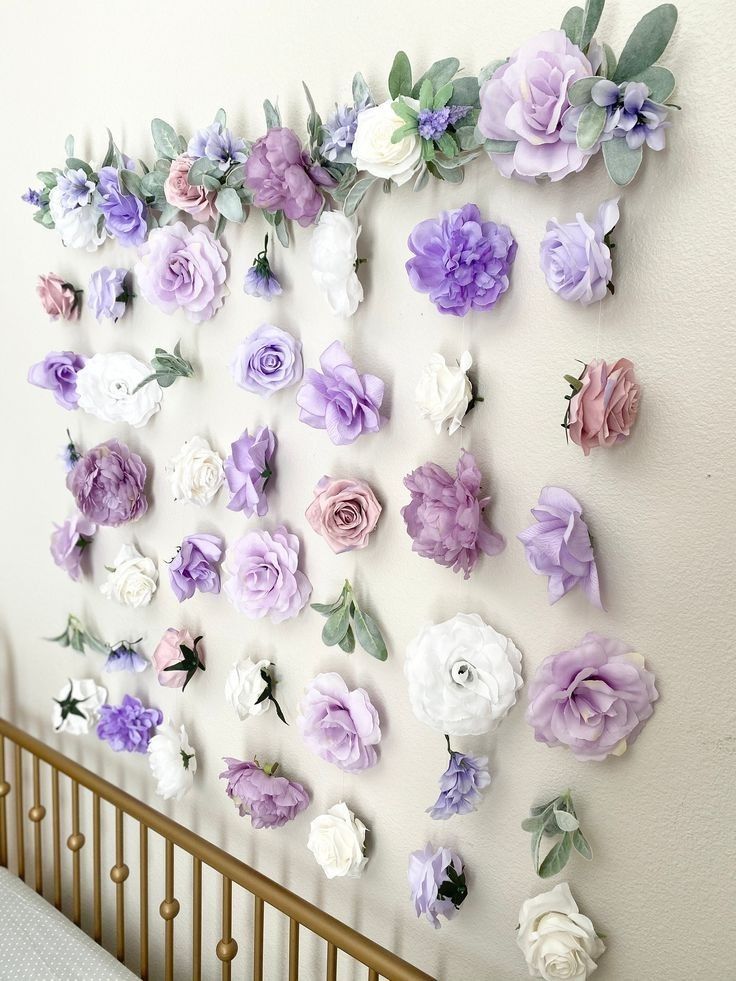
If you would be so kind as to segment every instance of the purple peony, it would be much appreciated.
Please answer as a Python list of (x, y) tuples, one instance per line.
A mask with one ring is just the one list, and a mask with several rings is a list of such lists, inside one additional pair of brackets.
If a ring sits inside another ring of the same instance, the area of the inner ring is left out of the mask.
[[(145, 204), (133, 194), (128, 193), (122, 188), (118, 169), (110, 166), (100, 169), (98, 187), (99, 197), (98, 206), (104, 217), (105, 228), (109, 234), (124, 247), (139, 247), (145, 240), (148, 232), (147, 209)], [(126, 169), (133, 170), (135, 165), (126, 158)]]
[(193, 323), (210, 320), (222, 305), (229, 291), (226, 282), (227, 273), (225, 263), (229, 255), (207, 227), (200, 225), (191, 230), (181, 221), (171, 225), (153, 229), (139, 253), (140, 259), (135, 268), (136, 279), (142, 294), (150, 303), (170, 315), (182, 309)]
[(257, 761), (242, 761), (232, 758), (223, 758), (227, 768), (219, 777), (227, 781), (226, 792), (228, 797), (235, 802), (241, 816), (250, 815), (252, 826), (257, 829), (280, 827), (292, 820), (309, 805), (309, 795), (301, 784), (275, 775), (278, 764), (261, 767)]
[(553, 218), (547, 224), (545, 233), (540, 246), (540, 264), (549, 288), (564, 300), (588, 305), (603, 300), (611, 286), (613, 272), (610, 249), (607, 238), (619, 219), (618, 197), (604, 202), (599, 207), (595, 220), (589, 223), (581, 212), (577, 214), (575, 222), (562, 224)]
[(99, 323), (102, 319), (109, 319), (116, 323), (125, 314), (127, 303), (131, 296), (125, 282), (128, 270), (121, 268), (102, 267), (91, 274), (87, 292), (87, 305)]
[(223, 567), (228, 576), (223, 590), (234, 607), (252, 619), (258, 619), (268, 616), (274, 624), (296, 617), (305, 606), (312, 592), (312, 586), (305, 574), (298, 568), (300, 544), (296, 535), (290, 534), (284, 526), (279, 526), (271, 534), (265, 530), (254, 530), (235, 540), (228, 549)]
[(107, 704), (101, 706), (99, 711), (100, 717), (97, 727), (97, 734), (100, 739), (108, 742), (114, 751), (146, 753), (150, 739), (154, 734), (155, 728), (163, 722), (163, 713), (158, 709), (145, 707), (139, 699), (130, 695), (125, 695), (122, 704), (118, 706)]
[(135, 650), (133, 646), (126, 642), (120, 642), (110, 650), (105, 663), (104, 670), (107, 673), (121, 672), (140, 673), (148, 668), (150, 661)]
[(638, 149), (646, 142), (651, 149), (658, 151), (665, 148), (665, 133), (670, 124), (666, 119), (668, 108), (649, 99), (650, 91), (646, 83), (634, 81), (626, 82), (619, 85), (605, 78), (595, 83), (591, 91), (592, 102), (607, 109), (608, 117), (604, 131), (604, 139), (617, 138), (625, 138), (627, 144), (630, 149)]
[(295, 220), (304, 227), (313, 223), (323, 207), (323, 198), (318, 187), (334, 185), (334, 181), (324, 169), (312, 163), (295, 133), (288, 128), (278, 127), (269, 130), (267, 134), (256, 141), (245, 164), (245, 178), (247, 186), (254, 192), (253, 205), (272, 213), (282, 210), (287, 219)]
[(276, 448), (276, 437), (268, 427), (260, 427), (251, 438), (246, 429), (236, 441), (231, 444), (231, 453), (224, 462), (224, 472), (232, 496), (227, 506), (229, 510), (242, 512), (249, 518), (255, 513), (262, 517), (269, 511), (265, 490), (273, 474), (273, 459)]
[(275, 392), (292, 385), (301, 380), (303, 373), (302, 346), (300, 342), (287, 332), (271, 324), (262, 324), (239, 345), (230, 364), (232, 375), (236, 384), (247, 391), (268, 398)]
[(602, 609), (597, 569), (590, 534), (583, 518), (581, 505), (571, 494), (559, 487), (545, 486), (540, 493), (538, 504), (531, 512), (537, 523), (517, 535), (524, 546), (528, 564), (535, 573), (548, 576), (548, 591), (549, 601), (552, 605), (577, 585), (581, 585), (590, 602)]
[(86, 359), (82, 356), (70, 351), (62, 352), (49, 352), (42, 361), (31, 366), (28, 372), (28, 383), (53, 392), (55, 400), (59, 405), (68, 410), (78, 409), (77, 374), (86, 364)]
[(205, 593), (220, 593), (220, 577), (217, 565), (220, 561), (224, 550), (223, 540), (216, 536), (207, 534), (193, 534), (184, 538), (174, 558), (169, 565), (169, 577), (172, 590), (180, 603), (192, 597), (196, 590)]
[(460, 209), (440, 213), (439, 218), (422, 221), (413, 230), (407, 243), (414, 256), (406, 262), (406, 268), (412, 287), (419, 292), (427, 293), (439, 312), (462, 317), (472, 310), (487, 310), (493, 307), (501, 295), (508, 290), (510, 269), (517, 253), (517, 245), (509, 228), (491, 221), (483, 221), (477, 205), (467, 204)]
[(60, 525), (54, 525), (54, 530), (51, 536), (50, 551), (55, 564), (66, 572), (72, 580), (77, 581), (81, 578), (81, 562), (84, 551), (91, 542), (97, 530), (96, 524), (80, 514), (76, 514)]
[(446, 820), (455, 815), (467, 814), (475, 810), (481, 798), (481, 791), (490, 785), (491, 779), (488, 769), (488, 759), (484, 757), (473, 757), (460, 752), (451, 751), (448, 767), (439, 780), (440, 792), (438, 799), (432, 807), (426, 810), (434, 820)]
[(79, 457), (73, 468), (67, 475), (67, 486), (76, 500), (77, 507), (85, 516), (99, 525), (115, 527), (138, 519), (146, 513), (149, 504), (144, 491), (147, 469), (141, 458), (124, 444), (113, 439), (100, 444)]
[(550, 746), (567, 746), (578, 760), (603, 760), (610, 754), (620, 757), (635, 740), (653, 711), (652, 704), (658, 697), (654, 675), (646, 669), (644, 658), (620, 641), (606, 638), (596, 633), (587, 633), (578, 647), (550, 656), (543, 661), (529, 685), (529, 702), (525, 718), (535, 731), (535, 739)]
[(480, 498), (481, 476), (473, 454), (462, 450), (454, 478), (439, 465), (429, 462), (415, 470), (403, 480), (411, 495), (411, 501), (401, 511), (408, 533), (413, 540), (412, 549), (417, 553), (457, 572), (462, 570), (466, 579), (470, 576), (480, 554), (496, 555), (506, 547), (503, 537), (490, 530), (484, 519), (483, 512), (491, 498)]
[(233, 136), (232, 132), (219, 122), (215, 122), (207, 127), (198, 131), (189, 141), (187, 149), (188, 156), (196, 159), (206, 157), (217, 165), (223, 173), (235, 164), (246, 161), (245, 140)]
[(478, 130), (486, 139), (516, 144), (507, 153), (493, 152), (492, 157), (502, 175), (508, 177), (516, 175), (529, 180), (546, 174), (554, 182), (584, 168), (594, 150), (581, 150), (577, 145), (574, 134), (564, 128), (566, 112), (571, 111), (568, 93), (574, 81), (594, 75), (591, 64), (579, 48), (569, 40), (563, 30), (548, 30), (533, 37), (520, 47), (509, 59), (499, 66), (481, 88)]
[(409, 858), (408, 877), (411, 898), (417, 917), (425, 917), (436, 930), (441, 927), (438, 917), (442, 916), (449, 920), (454, 916), (467, 895), (463, 863), (459, 856), (450, 849), (442, 847), (435, 850), (429, 842), (424, 849), (413, 852)]
[(298, 725), (307, 746), (317, 755), (347, 772), (358, 772), (374, 766), (378, 762), (377, 746), (381, 738), (381, 733), (378, 714), (365, 690), (360, 688), (351, 691), (338, 673), (323, 673), (313, 679), (301, 701)]
[(334, 341), (323, 353), (320, 358), (321, 373), (307, 368), (304, 384), (297, 393), (297, 403), (300, 407), (299, 420), (314, 428), (325, 429), (334, 445), (346, 445), (352, 443), (363, 433), (378, 432), (385, 419), (379, 414), (384, 394), (384, 383), (374, 375), (358, 373), (340, 341)]

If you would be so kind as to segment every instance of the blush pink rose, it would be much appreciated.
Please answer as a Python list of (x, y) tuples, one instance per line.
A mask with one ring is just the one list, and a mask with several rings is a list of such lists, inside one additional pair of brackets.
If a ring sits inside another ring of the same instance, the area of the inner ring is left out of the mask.
[(312, 528), (325, 539), (332, 550), (337, 553), (363, 548), (367, 545), (370, 534), (375, 528), (382, 509), (373, 491), (366, 482), (355, 479), (335, 479), (325, 475), (315, 488), (315, 497), (305, 514)]
[(51, 319), (78, 320), (80, 313), (80, 306), (77, 295), (82, 291), (77, 291), (73, 286), (54, 273), (39, 276), (37, 291), (44, 309)]
[(571, 439), (582, 448), (585, 455), (589, 455), (591, 449), (598, 446), (609, 446), (628, 438), (636, 417), (639, 403), (640, 388), (634, 376), (634, 366), (628, 359), (622, 358), (609, 367), (604, 360), (594, 360), (589, 363), (581, 379), (582, 386), (573, 396), (570, 402), (569, 423), (568, 433)]
[(187, 670), (166, 671), (168, 667), (180, 663), (184, 660), (184, 654), (181, 649), (181, 644), (192, 650), (194, 649), (194, 640), (189, 630), (184, 630), (168, 627), (155, 650), (152, 659), (154, 669), (157, 673), (159, 684), (165, 687), (178, 688), (183, 688), (187, 680)]
[(203, 185), (190, 185), (186, 179), (194, 159), (186, 154), (182, 154), (172, 161), (169, 173), (164, 183), (164, 194), (168, 203), (191, 215), (197, 222), (207, 222), (213, 215), (212, 203), (213, 199), (213, 194), (206, 191)]

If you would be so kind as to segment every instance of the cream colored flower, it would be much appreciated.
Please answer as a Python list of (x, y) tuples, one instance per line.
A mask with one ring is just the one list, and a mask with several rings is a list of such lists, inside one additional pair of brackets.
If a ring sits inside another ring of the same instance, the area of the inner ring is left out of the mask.
[(163, 392), (155, 378), (138, 389), (139, 384), (153, 373), (149, 365), (124, 352), (115, 352), (107, 354), (95, 354), (76, 375), (76, 383), (79, 408), (104, 421), (111, 422), (126, 422), (135, 428), (143, 427), (160, 408)]
[(192, 788), (194, 775), (197, 770), (197, 762), (195, 750), (191, 747), (186, 730), (183, 725), (177, 730), (171, 722), (167, 722), (157, 728), (156, 734), (151, 739), (148, 746), (149, 763), (153, 776), (157, 782), (156, 793), (165, 799), (179, 800)]
[[(396, 143), (391, 142), (393, 134), (406, 123), (396, 114), (392, 104), (393, 100), (388, 100), (380, 105), (364, 109), (358, 116), (356, 131), (352, 151), (358, 170), (364, 170), (376, 177), (393, 180), (399, 186), (408, 181), (417, 169), (421, 160), (421, 141), (418, 134), (409, 134)], [(418, 100), (403, 98), (407, 104), (418, 109)]]
[(353, 316), (363, 298), (363, 288), (356, 273), (357, 253), (357, 242), (361, 229), (355, 218), (346, 216), (341, 212), (328, 212), (324, 211), (313, 231), (310, 243), (310, 251), (313, 279), (324, 293), (334, 314), (345, 317)]
[(271, 701), (268, 697), (258, 702), (267, 686), (264, 681), (260, 671), (270, 669), (270, 662), (266, 659), (255, 661), (251, 658), (245, 658), (234, 664), (226, 679), (225, 690), (225, 698), (233, 708), (241, 721), (253, 716), (257, 716), (267, 712), (271, 705)]
[(337, 877), (359, 877), (368, 861), (364, 854), (366, 827), (349, 809), (345, 803), (340, 802), (312, 821), (307, 846), (329, 879)]
[(567, 882), (556, 885), (552, 890), (525, 901), (520, 910), (517, 943), (525, 957), (530, 976), (548, 981), (584, 981), (597, 967), (596, 960), (605, 950), (605, 946), (598, 936), (590, 919), (580, 913)]
[(158, 576), (156, 565), (153, 560), (142, 555), (133, 544), (127, 543), (121, 547), (108, 574), (108, 579), (100, 588), (101, 593), (108, 598), (126, 606), (137, 608), (148, 606), (157, 588)]
[(223, 459), (203, 437), (196, 436), (184, 443), (178, 453), (168, 462), (167, 469), (172, 493), (176, 501), (187, 501), (203, 507), (211, 503), (224, 481)]
[(449, 434), (452, 435), (461, 425), (473, 397), (472, 386), (466, 374), (472, 365), (472, 356), (466, 350), (461, 356), (459, 365), (447, 365), (443, 356), (436, 353), (432, 355), (421, 375), (415, 392), (415, 400), (422, 418), (429, 419), (435, 427), (435, 431), (439, 436), (444, 425), (449, 422)]
[(55, 731), (78, 735), (85, 735), (99, 719), (99, 709), (107, 700), (107, 690), (92, 679), (72, 679), (57, 693), (52, 710), (52, 724)]

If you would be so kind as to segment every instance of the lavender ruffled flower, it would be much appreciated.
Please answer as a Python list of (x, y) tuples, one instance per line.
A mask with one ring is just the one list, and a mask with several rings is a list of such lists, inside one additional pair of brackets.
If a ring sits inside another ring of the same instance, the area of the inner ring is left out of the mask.
[(427, 294), (440, 313), (463, 317), (471, 310), (489, 310), (508, 289), (510, 269), (517, 253), (517, 244), (509, 228), (491, 221), (483, 221), (477, 205), (467, 204), (460, 209), (440, 213), (438, 219), (428, 219), (419, 223), (410, 234), (408, 244), (413, 256), (405, 265), (413, 289)]
[(462, 450), (454, 478), (439, 465), (429, 462), (416, 469), (403, 480), (411, 495), (411, 502), (401, 510), (408, 533), (413, 540), (412, 549), (420, 555), (458, 572), (462, 570), (466, 579), (470, 576), (481, 552), (495, 556), (505, 548), (504, 538), (490, 530), (482, 515), (490, 497), (480, 498), (481, 476), (473, 454)]
[(318, 756), (347, 772), (358, 772), (374, 766), (378, 760), (377, 746), (381, 738), (381, 733), (378, 714), (365, 690), (361, 688), (350, 690), (340, 675), (334, 672), (320, 674), (313, 679), (301, 701), (298, 725), (306, 745)]
[[(99, 196), (98, 206), (103, 215), (107, 232), (124, 247), (139, 247), (145, 240), (148, 232), (147, 209), (145, 204), (134, 195), (124, 191), (121, 185), (118, 169), (110, 166), (100, 169), (98, 186)], [(126, 169), (131, 170), (135, 168), (132, 162), (126, 159)]]
[(324, 138), (320, 151), (324, 158), (333, 163), (353, 163), (352, 148), (356, 131), (359, 114), (365, 109), (374, 105), (373, 99), (367, 90), (359, 103), (354, 106), (342, 105), (335, 105), (335, 111), (326, 120), (323, 125)]
[(240, 343), (230, 364), (231, 373), (236, 384), (247, 391), (268, 398), (274, 393), (301, 380), (303, 373), (302, 344), (289, 333), (271, 324), (261, 324), (256, 330)]
[(484, 757), (475, 757), (456, 751), (450, 751), (450, 759), (447, 769), (439, 779), (440, 793), (436, 803), (426, 810), (434, 820), (446, 820), (455, 815), (467, 814), (475, 810), (481, 798), (481, 791), (490, 785), (491, 779), (488, 769), (488, 759)]
[(385, 419), (379, 414), (384, 394), (384, 383), (374, 375), (358, 373), (340, 341), (334, 341), (323, 353), (320, 358), (321, 373), (309, 368), (306, 372), (304, 384), (297, 393), (297, 403), (300, 408), (299, 420), (314, 428), (326, 430), (334, 445), (346, 445), (352, 443), (363, 433), (378, 432)]
[(264, 248), (257, 255), (245, 276), (243, 289), (246, 294), (269, 301), (275, 296), (281, 295), (282, 287), (278, 279), (273, 273), (267, 256), (268, 244), (268, 233), (265, 237)]
[(171, 588), (180, 603), (192, 597), (196, 590), (205, 593), (220, 593), (220, 575), (217, 566), (222, 557), (224, 546), (222, 539), (216, 536), (207, 534), (194, 534), (185, 537), (174, 558), (169, 565), (169, 575)]
[(114, 751), (146, 753), (154, 729), (163, 722), (163, 713), (158, 709), (145, 707), (139, 699), (130, 695), (125, 695), (122, 704), (118, 706), (106, 704), (100, 707), (100, 717), (97, 727), (97, 734), (100, 739), (108, 742)]
[(411, 853), (409, 860), (408, 875), (410, 894), (417, 917), (424, 916), (435, 929), (440, 928), (439, 916), (451, 919), (467, 896), (463, 863), (459, 856), (449, 848), (442, 847), (435, 850), (429, 842), (424, 849)]
[(198, 131), (189, 141), (187, 149), (187, 155), (195, 159), (206, 157), (218, 166), (223, 173), (235, 164), (245, 162), (246, 158), (245, 150), (246, 146), (244, 139), (234, 137), (231, 131), (219, 122), (215, 122), (207, 127)]
[(269, 130), (266, 135), (256, 141), (245, 164), (246, 184), (254, 193), (253, 205), (272, 213), (282, 210), (286, 218), (296, 221), (305, 227), (313, 223), (323, 207), (323, 198), (319, 188), (323, 186), (334, 186), (334, 181), (325, 169), (313, 163), (293, 131), (284, 127), (277, 127)]
[(312, 591), (312, 586), (305, 574), (299, 568), (300, 540), (283, 526), (279, 526), (271, 533), (264, 530), (254, 530), (235, 540), (228, 549), (223, 567), (228, 576), (223, 590), (236, 609), (253, 619), (258, 619), (268, 616), (273, 624), (296, 617), (307, 603)]
[(108, 673), (122, 672), (141, 673), (149, 667), (149, 660), (135, 650), (131, 643), (121, 642), (111, 649), (105, 662), (104, 671)]
[(29, 187), (28, 190), (21, 195), (21, 200), (25, 203), (37, 208), (42, 206), (41, 194), (38, 190)]
[(137, 520), (147, 512), (148, 504), (144, 489), (147, 473), (147, 469), (142, 459), (123, 443), (113, 439), (100, 444), (81, 456), (67, 476), (67, 486), (76, 500), (77, 507), (85, 516), (99, 525), (115, 527), (128, 522)]
[(597, 568), (588, 527), (583, 519), (581, 505), (570, 493), (559, 487), (545, 486), (540, 493), (538, 504), (531, 512), (537, 523), (517, 535), (524, 546), (528, 564), (535, 573), (548, 576), (548, 593), (550, 605), (554, 603), (576, 586), (580, 585), (591, 603), (602, 609)]
[(81, 578), (81, 562), (84, 551), (91, 542), (97, 530), (96, 524), (80, 514), (77, 514), (60, 525), (54, 525), (54, 530), (51, 536), (50, 551), (55, 564), (66, 572), (72, 580), (77, 581)]
[(231, 444), (231, 455), (227, 457), (224, 463), (224, 472), (232, 496), (227, 506), (229, 510), (242, 512), (249, 518), (255, 513), (262, 517), (269, 511), (265, 490), (268, 483), (273, 474), (273, 458), (276, 448), (276, 437), (268, 427), (260, 427), (251, 438), (246, 429), (236, 441)]
[(126, 286), (125, 280), (128, 274), (128, 270), (121, 268), (102, 267), (91, 274), (87, 292), (87, 305), (99, 323), (102, 319), (109, 319), (116, 323), (125, 314), (127, 303), (131, 296)]
[(72, 351), (49, 352), (42, 361), (31, 366), (28, 373), (28, 382), (33, 385), (53, 392), (56, 403), (68, 410), (78, 409), (77, 374), (86, 365), (86, 359)]
[(69, 211), (77, 207), (83, 207), (91, 203), (97, 186), (84, 169), (80, 168), (75, 170), (68, 169), (57, 175), (58, 202), (65, 211)]
[(424, 140), (439, 140), (450, 126), (454, 126), (471, 111), (471, 106), (450, 105), (437, 109), (421, 109), (418, 115), (418, 133)]
[(608, 237), (619, 219), (618, 197), (604, 202), (600, 205), (595, 219), (589, 223), (582, 213), (578, 213), (574, 222), (562, 224), (553, 218), (548, 221), (545, 234), (540, 245), (540, 265), (550, 289), (564, 300), (588, 305), (603, 300), (612, 286), (613, 267)]
[(646, 83), (633, 81), (619, 85), (607, 79), (602, 79), (593, 85), (591, 96), (594, 103), (607, 109), (608, 117), (604, 130), (605, 134), (604, 138), (625, 138), (628, 147), (633, 150), (642, 146), (645, 141), (652, 150), (659, 151), (665, 148), (665, 131), (671, 124), (666, 120), (668, 108), (649, 99), (650, 91)]
[(250, 815), (252, 825), (255, 829), (280, 827), (292, 820), (309, 805), (309, 795), (301, 784), (275, 775), (278, 763), (262, 767), (257, 761), (242, 761), (232, 758), (224, 758), (227, 769), (220, 774), (220, 778), (227, 780), (226, 794), (235, 803), (241, 816)]

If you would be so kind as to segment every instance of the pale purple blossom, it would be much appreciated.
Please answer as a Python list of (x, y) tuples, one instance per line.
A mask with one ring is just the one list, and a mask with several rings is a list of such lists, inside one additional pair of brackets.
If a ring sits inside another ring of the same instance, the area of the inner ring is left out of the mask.
[(262, 324), (240, 343), (230, 364), (231, 373), (236, 384), (247, 391), (268, 398), (273, 394), (300, 381), (303, 373), (302, 343), (286, 331), (270, 324)]
[(97, 727), (97, 734), (100, 739), (108, 742), (114, 751), (146, 753), (150, 739), (154, 734), (155, 728), (163, 722), (163, 713), (158, 709), (145, 707), (137, 697), (125, 694), (121, 704), (116, 706), (108, 704), (102, 705), (99, 711), (100, 717)]
[(148, 504), (144, 488), (148, 469), (141, 458), (121, 442), (111, 439), (93, 448), (78, 458), (73, 468), (67, 475), (67, 486), (75, 499), (78, 509), (88, 518), (99, 525), (115, 527), (128, 522), (137, 520), (147, 512)]
[(609, 290), (613, 292), (612, 278), (613, 274), (612, 254), (609, 236), (619, 219), (618, 197), (601, 203), (595, 218), (589, 221), (581, 212), (577, 213), (575, 222), (563, 223), (552, 217), (547, 223), (546, 232), (540, 244), (540, 266), (545, 276), (548, 287), (563, 300), (587, 305), (604, 300)]
[(417, 917), (424, 916), (435, 929), (441, 928), (439, 917), (450, 919), (454, 916), (467, 895), (464, 876), (464, 866), (460, 857), (449, 848), (441, 847), (435, 850), (429, 842), (424, 849), (413, 852), (409, 857), (408, 878), (411, 898)]
[(96, 524), (77, 512), (72, 518), (68, 519), (60, 525), (54, 525), (54, 530), (51, 536), (50, 551), (55, 564), (67, 573), (72, 580), (77, 581), (81, 578), (81, 563), (83, 554), (86, 548), (91, 542), (97, 530)]
[(419, 111), (418, 118), (418, 130), (420, 137), (426, 140), (439, 140), (449, 127), (454, 126), (466, 116), (471, 110), (470, 106), (448, 106), (437, 109), (426, 108)]
[(245, 139), (234, 137), (231, 131), (219, 122), (214, 122), (207, 127), (199, 130), (189, 141), (186, 154), (195, 159), (206, 157), (217, 165), (223, 173), (236, 163), (243, 163), (246, 159), (245, 147)]
[(229, 510), (243, 512), (247, 518), (255, 514), (262, 517), (268, 512), (268, 503), (266, 495), (266, 488), (273, 474), (276, 439), (275, 434), (266, 426), (259, 428), (251, 437), (246, 429), (236, 441), (231, 444), (231, 453), (224, 462), (224, 472), (232, 496), (227, 506)]
[(72, 210), (77, 207), (84, 207), (91, 202), (97, 186), (84, 169), (80, 168), (75, 170), (69, 169), (57, 175), (57, 181), (56, 186), (59, 190), (59, 202), (65, 212)]
[(648, 147), (656, 151), (664, 149), (666, 129), (671, 125), (667, 120), (667, 107), (651, 101), (649, 88), (644, 82), (630, 81), (619, 85), (605, 78), (595, 83), (591, 91), (592, 101), (607, 110), (608, 116), (605, 126), (605, 138), (625, 138), (628, 147), (633, 150), (639, 148), (646, 142)]
[[(110, 166), (101, 169), (99, 173), (98, 198), (98, 206), (104, 217), (105, 227), (110, 235), (124, 247), (137, 247), (143, 244), (148, 233), (147, 207), (138, 197), (125, 191), (120, 181), (118, 168)], [(126, 157), (125, 170), (134, 170), (134, 163)]]
[(237, 806), (241, 816), (250, 815), (252, 826), (257, 829), (281, 827), (307, 808), (310, 796), (301, 784), (275, 775), (278, 763), (262, 767), (257, 761), (242, 761), (232, 758), (223, 758), (227, 768), (219, 777), (227, 781), (226, 794)]
[(119, 268), (102, 267), (91, 274), (87, 291), (87, 305), (99, 323), (102, 319), (109, 319), (116, 323), (126, 313), (126, 307), (131, 295), (126, 285), (127, 269)]
[(270, 301), (275, 296), (281, 295), (282, 287), (279, 281), (271, 269), (267, 254), (269, 237), (267, 233), (265, 237), (264, 247), (256, 256), (251, 266), (246, 273), (243, 287), (245, 294)]
[(352, 150), (359, 115), (364, 109), (374, 105), (373, 99), (367, 91), (362, 100), (356, 106), (336, 105), (335, 110), (325, 121), (323, 127), (324, 138), (320, 151), (324, 158), (333, 163), (353, 163)]
[(490, 785), (491, 779), (488, 769), (488, 757), (475, 757), (451, 750), (448, 767), (439, 779), (440, 793), (436, 802), (427, 812), (434, 820), (446, 820), (455, 815), (461, 815), (475, 811), (482, 796), (481, 791)]
[(228, 548), (223, 568), (228, 577), (224, 584), (223, 591), (235, 608), (252, 619), (269, 617), (272, 623), (277, 623), (296, 617), (307, 603), (312, 591), (311, 583), (299, 567), (300, 540), (283, 526), (279, 526), (272, 532), (260, 529), (251, 531), (237, 539)]
[(28, 190), (21, 195), (21, 200), (30, 205), (37, 208), (41, 206), (41, 192), (35, 189), (29, 187)]
[(126, 642), (120, 642), (114, 647), (110, 648), (104, 667), (105, 673), (125, 672), (140, 673), (147, 669), (150, 663), (147, 658), (135, 650), (134, 646)]
[(379, 718), (367, 692), (361, 688), (350, 690), (339, 674), (332, 672), (317, 675), (309, 685), (300, 703), (298, 725), (305, 743), (318, 756), (347, 772), (358, 772), (374, 766), (378, 760), (377, 746), (381, 738)]
[(224, 543), (220, 537), (202, 533), (186, 536), (169, 566), (169, 577), (172, 590), (180, 603), (192, 597), (196, 591), (216, 594), (220, 592), (220, 576), (218, 568), (224, 549)]
[(41, 361), (31, 366), (28, 372), (28, 382), (33, 385), (51, 391), (54, 395), (57, 404), (68, 410), (78, 409), (77, 376), (78, 372), (86, 365), (86, 358), (72, 351), (57, 352), (52, 350)]

